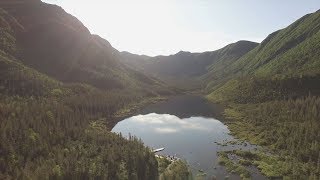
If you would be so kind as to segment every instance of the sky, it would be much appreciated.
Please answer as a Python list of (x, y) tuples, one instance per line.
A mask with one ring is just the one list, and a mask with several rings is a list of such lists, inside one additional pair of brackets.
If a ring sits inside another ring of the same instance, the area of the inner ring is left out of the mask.
[(286, 27), (307, 13), (311, 13), (320, 9), (320, 0), (209, 0), (41, 0), (45, 2), (58, 5), (62, 7), (69, 13), (75, 16), (89, 29), (92, 34), (97, 34), (109, 41), (113, 46), (120, 51), (126, 51), (137, 54), (142, 54), (151, 56), (175, 54), (180, 51), (200, 52), (211, 51), (221, 48), (228, 44), (241, 40), (248, 40), (257, 42), (261, 42), (267, 35), (275, 31)]

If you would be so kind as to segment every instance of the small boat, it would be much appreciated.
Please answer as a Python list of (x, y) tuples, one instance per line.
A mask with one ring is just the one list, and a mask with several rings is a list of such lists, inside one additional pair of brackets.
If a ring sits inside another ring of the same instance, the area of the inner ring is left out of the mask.
[(154, 153), (156, 153), (164, 150), (166, 148), (161, 148), (153, 150)]

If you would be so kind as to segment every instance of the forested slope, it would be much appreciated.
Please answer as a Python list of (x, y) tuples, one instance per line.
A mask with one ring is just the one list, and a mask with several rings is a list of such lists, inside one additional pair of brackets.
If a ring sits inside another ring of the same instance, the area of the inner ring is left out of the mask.
[(97, 36), (93, 36), (80, 22), (57, 6), (49, 5), (36, 0), (23, 1), (17, 0), (11, 1), (0, 1), (0, 179), (158, 179), (158, 164), (152, 152), (139, 140), (133, 137), (126, 139), (110, 132), (120, 111), (133, 104), (163, 95), (171, 94), (175, 92), (156, 79), (148, 77), (141, 73), (131, 69), (119, 62), (117, 52), (108, 42)]
[(13, 55), (26, 65), (31, 67), (56, 79), (65, 82), (78, 82), (90, 84), (96, 87), (109, 90), (112, 89), (129, 89), (127, 88), (141, 89), (152, 86), (159, 88), (160, 84), (156, 79), (147, 76), (123, 65), (120, 61), (120, 56), (118, 51), (111, 46), (109, 42), (96, 35), (92, 35), (84, 25), (74, 17), (66, 12), (60, 7), (53, 5), (43, 3), (37, 0), (22, 1), (20, 0), (5, 0), (0, 2), (2, 14), (8, 16), (12, 33), (14, 34), (13, 38), (16, 44), (16, 51)]
[[(310, 94), (319, 95), (319, 89), (318, 85), (320, 70), (320, 55), (318, 51), (320, 39), (320, 11), (307, 15), (298, 20), (286, 28), (273, 33), (266, 38), (261, 44), (238, 60), (231, 63), (224, 68), (224, 77), (233, 80), (225, 83), (224, 87), (216, 90), (215, 85), (221, 85), (221, 83), (212, 79), (207, 89), (214, 92), (212, 95), (219, 96), (229, 96), (224, 98), (235, 99), (240, 98), (248, 102), (251, 96), (262, 96), (259, 101), (264, 101), (270, 99), (282, 99), (295, 98), (301, 96), (305, 96)], [(247, 97), (242, 98), (237, 96), (237, 94), (242, 94)], [(217, 92), (224, 92), (223, 94)]]
[[(230, 44), (218, 50), (200, 53), (193, 53), (181, 51), (176, 54), (168, 56), (155, 56), (157, 57), (140, 56), (124, 52), (121, 53), (122, 58), (121, 61), (129, 65), (139, 71), (150, 75), (158, 78), (169, 84), (177, 86), (181, 88), (190, 86), (194, 85), (196, 89), (197, 88), (201, 87), (203, 80), (208, 80), (216, 77), (215, 72), (217, 72), (224, 69), (224, 67), (235, 61), (257, 46), (257, 43), (252, 42), (248, 41), (238, 41), (238, 42)], [(181, 83), (183, 80), (184, 84)]]
[(156, 179), (157, 175), (157, 163), (153, 154), (136, 139), (127, 140), (109, 132), (109, 122), (115, 112), (127, 103), (139, 100), (135, 97), (123, 96), (118, 93), (106, 93), (88, 85), (74, 84), (66, 85), (36, 71), (26, 67), (1, 55), (0, 60), (1, 73), (0, 88), (0, 128), (1, 132), (0, 139), (0, 179), (12, 178), (17, 179), (21, 178), (26, 179), (60, 178), (75, 179), (101, 178), (122, 179), (129, 176), (133, 179)]
[(316, 179), (320, 177), (320, 115), (320, 108), (319, 104), (320, 100), (320, 56), (319, 52), (320, 46), (320, 11), (306, 15), (289, 26), (270, 35), (260, 44), (254, 49), (239, 59), (231, 63), (221, 71), (215, 72), (224, 75), (222, 79), (211, 79), (206, 89), (209, 93), (208, 98), (214, 101), (229, 104), (225, 112), (226, 116), (234, 120), (230, 123), (231, 131), (235, 134), (242, 138), (247, 139), (260, 145), (267, 146), (273, 151), (281, 157), (277, 159), (265, 161), (258, 166), (269, 176), (293, 178), (294, 179)]

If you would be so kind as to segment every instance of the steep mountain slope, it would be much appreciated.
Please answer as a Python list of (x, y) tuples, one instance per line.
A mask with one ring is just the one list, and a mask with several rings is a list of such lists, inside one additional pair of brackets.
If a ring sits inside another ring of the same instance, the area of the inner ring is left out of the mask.
[(150, 78), (123, 65), (120, 61), (119, 52), (112, 47), (107, 41), (95, 35), (91, 35), (87, 28), (79, 21), (74, 17), (67, 13), (60, 7), (43, 3), (41, 1), (31, 0), (27, 1), (15, 0), (11, 1), (4, 1), (0, 2), (3, 14), (7, 13), (11, 15), (17, 23), (12, 30), (15, 35), (16, 46), (18, 50), (14, 55), (25, 64), (39, 71), (64, 82), (78, 82), (87, 83), (99, 88), (108, 89), (140, 88), (142, 86), (157, 86), (160, 84), (157, 80)]
[(269, 177), (278, 177), (292, 179), (319, 179), (320, 175), (320, 136), (319, 132), (320, 128), (320, 112), (319, 114), (320, 95), (320, 10), (314, 13), (306, 15), (289, 26), (270, 35), (260, 44), (254, 49), (242, 57), (228, 65), (223, 69), (212, 72), (217, 78), (207, 79), (208, 84), (206, 89), (209, 93), (208, 98), (216, 102), (223, 102), (229, 106), (224, 112), (228, 118), (234, 120), (229, 123), (230, 130), (240, 138), (245, 139), (263, 146), (267, 146), (271, 151), (278, 155), (272, 158), (265, 154), (254, 160), (254, 164), (258, 165), (262, 172)]
[[(218, 69), (222, 69), (229, 64), (238, 59), (251, 50), (257, 46), (257, 43), (246, 41), (239, 41), (216, 51), (200, 53), (180, 52), (174, 55), (166, 56), (149, 57), (143, 56), (139, 56), (135, 55), (125, 52), (122, 53), (122, 61), (127, 64), (135, 68), (140, 71), (157, 77), (166, 82), (170, 82), (173, 84), (181, 80), (186, 81), (190, 84), (190, 80), (203, 76), (202, 79), (210, 79), (212, 75), (208, 72), (214, 72)], [(197, 79), (198, 83), (200, 81)]]
[[(317, 88), (313, 88), (317, 80), (320, 73), (320, 56), (319, 52), (320, 44), (320, 11), (310, 14), (308, 14), (295, 22), (286, 28), (273, 33), (266, 38), (261, 44), (241, 58), (225, 67), (223, 71), (222, 70), (213, 72), (216, 74), (221, 74), (221, 78), (216, 81), (214, 79), (210, 79), (211, 83), (209, 85), (208, 90), (216, 85), (221, 84), (221, 79), (242, 78), (242, 82), (244, 78), (268, 79), (280, 82), (291, 81), (290, 86), (287, 86), (289, 90), (295, 86), (300, 87), (296, 89), (309, 89), (310, 92), (318, 93)], [(282, 91), (278, 85), (278, 88), (276, 92)], [(297, 79), (293, 81), (289, 79)], [(308, 82), (307, 84), (302, 82)], [(294, 82), (297, 85), (293, 85)], [(240, 84), (245, 85), (239, 82)]]
[(170, 89), (157, 80), (131, 69), (119, 62), (118, 52), (105, 40), (97, 36), (91, 35), (87, 29), (77, 20), (56, 6), (45, 4), (37, 0), (2, 0), (0, 4), (0, 179), (158, 179), (157, 160), (149, 148), (145, 147), (141, 141), (133, 137), (126, 139), (109, 131), (117, 121), (139, 103), (146, 102), (161, 95), (173, 93)]
[(226, 75), (231, 74), (254, 74), (260, 76), (264, 76), (278, 74), (297, 75), (318, 74), (320, 69), (318, 48), (319, 50), (320, 26), (320, 11), (306, 15), (286, 28), (275, 32), (269, 35), (259, 46), (236, 62), (227, 67), (226, 71)]
[(320, 66), (319, 60), (320, 56), (318, 51), (320, 46), (319, 44), (320, 38), (320, 11), (315, 13), (306, 15), (288, 27), (271, 35), (264, 41), (263, 41), (259, 47), (231, 67), (232, 68), (238, 67), (238, 69), (243, 68), (247, 73), (254, 72), (258, 75), (286, 74), (291, 75), (298, 75), (319, 74)]
[[(263, 146), (268, 146), (273, 152), (280, 154), (278, 158), (259, 158), (244, 162), (257, 164), (264, 173), (271, 177), (283, 177), (289, 179), (319, 179), (320, 175), (320, 112), (320, 96), (319, 37), (320, 11), (307, 15), (288, 27), (272, 34), (260, 44), (244, 41), (234, 43), (214, 52), (196, 53), (183, 52), (170, 56), (147, 57), (118, 52), (105, 40), (89, 32), (82, 23), (59, 7), (43, 3), (39, 0), (1, 0), (0, 5), (0, 179), (73, 179), (158, 179), (157, 162), (153, 154), (136, 138), (125, 139), (108, 131), (112, 126), (121, 112), (127, 112), (129, 106), (150, 98), (165, 94), (172, 94), (172, 90), (152, 76), (173, 84), (184, 79), (189, 87), (192, 79), (198, 88), (203, 82), (207, 85), (208, 98), (214, 101), (227, 103), (226, 116), (234, 120), (230, 125), (232, 132), (241, 138), (249, 140)], [(176, 172), (169, 169), (171, 174), (176, 175)]]

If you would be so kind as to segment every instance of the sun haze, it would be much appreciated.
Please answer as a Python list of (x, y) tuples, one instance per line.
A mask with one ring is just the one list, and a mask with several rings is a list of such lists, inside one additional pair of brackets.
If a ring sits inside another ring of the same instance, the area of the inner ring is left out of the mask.
[(137, 0), (92, 0), (88, 1), (70, 0), (42, 0), (45, 2), (55, 4), (62, 6), (65, 10), (78, 18), (89, 28), (92, 33), (100, 35), (107, 40), (117, 49), (121, 51), (127, 51), (138, 54), (155, 55), (167, 55), (175, 53), (181, 50), (195, 52), (212, 51), (239, 40), (247, 40), (259, 42), (263, 39), (271, 32), (285, 27), (303, 15), (317, 10), (320, 6), (320, 1), (316, 0), (299, 1), (297, 0), (285, 0), (280, 2), (276, 0), (264, 1), (245, 0), (240, 2), (236, 0), (219, 1), (215, 0)]

